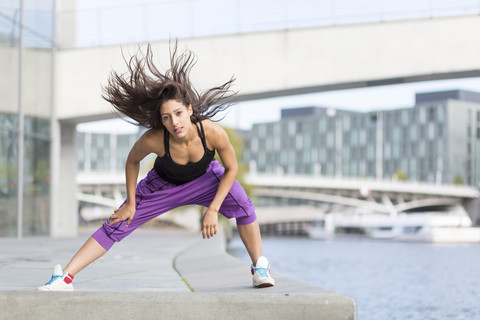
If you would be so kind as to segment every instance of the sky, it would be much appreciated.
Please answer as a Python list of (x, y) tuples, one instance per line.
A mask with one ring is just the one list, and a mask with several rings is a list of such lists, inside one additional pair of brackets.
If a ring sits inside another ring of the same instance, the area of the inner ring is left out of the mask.
[[(432, 81), (395, 85), (335, 91), (259, 100), (255, 100), (239, 103), (230, 108), (228, 112), (224, 113), (225, 118), (218, 123), (224, 126), (249, 131), (254, 123), (274, 122), (280, 120), (281, 108), (294, 108), (308, 106), (330, 107), (335, 108), (362, 112), (400, 108), (413, 107), (415, 103), (415, 93), (461, 89), (471, 91), (480, 92), (480, 78), (465, 78), (448, 80)], [(120, 132), (125, 133), (138, 131), (137, 127), (119, 119), (82, 124), (78, 126), (78, 131), (105, 132)]]

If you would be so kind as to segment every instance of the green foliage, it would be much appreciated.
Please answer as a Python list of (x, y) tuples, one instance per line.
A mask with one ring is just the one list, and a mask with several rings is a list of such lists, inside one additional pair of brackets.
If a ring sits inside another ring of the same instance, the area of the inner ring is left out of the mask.
[(34, 178), (34, 181), (37, 183), (41, 182), (42, 183), (46, 181), (48, 176), (49, 176), (49, 162), (47, 158), (40, 158), (37, 163), (35, 170), (33, 174)]
[(407, 180), (407, 176), (405, 172), (400, 168), (398, 168), (395, 173), (396, 180), (401, 181), (405, 181)]
[(460, 174), (456, 174), (454, 178), (453, 183), (456, 185), (463, 185), (464, 183), (464, 181), (461, 175)]
[[(245, 183), (245, 175), (248, 169), (248, 165), (242, 161), (243, 157), (244, 143), (244, 138), (234, 129), (226, 127), (222, 127), (226, 132), (233, 147), (235, 151), (236, 156), (238, 165), (237, 180), (243, 187), (247, 194), (251, 195), (253, 191), (253, 187)], [(219, 157), (217, 152), (215, 158), (221, 162)]]

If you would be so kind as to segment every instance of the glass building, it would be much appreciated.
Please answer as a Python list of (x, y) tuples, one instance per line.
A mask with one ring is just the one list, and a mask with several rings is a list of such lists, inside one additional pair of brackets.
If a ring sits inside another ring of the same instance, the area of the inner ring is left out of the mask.
[(2, 1), (0, 8), (0, 179), (0, 236), (28, 235), (47, 234), (49, 229), (50, 187), (50, 131), (52, 96), (52, 20), (53, 4), (51, 0), (33, 1), (24, 0), (22, 8), (19, 1), (8, 1)]
[(478, 161), (480, 154), (480, 93), (457, 90), (417, 94), (415, 107), (387, 111), (357, 112), (318, 107), (308, 107), (282, 110), (281, 120), (277, 122), (255, 124), (251, 132), (247, 159), (253, 166), (256, 173), (282, 174), (319, 175), (358, 178), (392, 179), (428, 182), (433, 183), (459, 183), (478, 186), (480, 182), (480, 166)]
[(123, 175), (126, 161), (131, 148), (145, 130), (139, 130), (138, 133), (105, 133), (85, 132), (77, 131), (77, 157), (79, 173), (119, 173)]

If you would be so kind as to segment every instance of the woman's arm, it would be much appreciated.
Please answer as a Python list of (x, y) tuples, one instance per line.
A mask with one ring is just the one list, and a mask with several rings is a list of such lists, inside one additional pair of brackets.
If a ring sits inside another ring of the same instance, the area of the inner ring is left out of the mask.
[(216, 149), (224, 167), (225, 171), (219, 183), (217, 191), (211, 203), (204, 214), (202, 221), (202, 232), (203, 238), (210, 237), (217, 233), (218, 212), (222, 204), (229, 192), (236, 178), (238, 167), (234, 149), (231, 144), (225, 130), (218, 125), (210, 121), (205, 121), (206, 125), (208, 125), (208, 132), (207, 137), (212, 147)]
[(140, 161), (146, 157), (149, 154), (156, 151), (154, 143), (152, 143), (156, 140), (151, 138), (156, 134), (150, 130), (145, 133), (134, 145), (130, 151), (125, 166), (126, 182), (127, 196), (125, 204), (114, 212), (110, 218), (110, 226), (121, 221), (127, 220), (127, 227), (129, 226), (134, 216), (136, 207), (135, 198), (135, 194), (140, 165)]

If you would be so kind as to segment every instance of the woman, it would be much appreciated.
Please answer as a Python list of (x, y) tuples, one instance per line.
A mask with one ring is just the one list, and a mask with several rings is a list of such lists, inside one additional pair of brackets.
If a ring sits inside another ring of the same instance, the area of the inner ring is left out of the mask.
[[(235, 180), (238, 167), (234, 150), (224, 130), (210, 119), (215, 115), (229, 106), (228, 102), (235, 95), (229, 90), (234, 79), (199, 94), (190, 83), (189, 74), (195, 63), (195, 55), (189, 50), (177, 56), (176, 43), (170, 56), (171, 68), (163, 74), (153, 65), (150, 46), (144, 56), (134, 55), (127, 64), (128, 71), (124, 76), (112, 72), (103, 97), (112, 104), (116, 112), (126, 115), (148, 129), (133, 146), (126, 161), (126, 179), (127, 197), (125, 201), (98, 230), (89, 238), (63, 270), (57, 265), (50, 281), (36, 289), (42, 291), (73, 291), (72, 281), (75, 275), (91, 263), (106, 253), (113, 245), (150, 220), (174, 208), (192, 204), (201, 205), (207, 208), (202, 217), (201, 230), (203, 239), (213, 237), (217, 232), (218, 212), (229, 218), (236, 218), (239, 233), (252, 261), (253, 286), (258, 287), (274, 286), (274, 281), (270, 275), (270, 267), (266, 258), (262, 256), (261, 238), (254, 207), (240, 184)], [(139, 162), (151, 153), (158, 154), (154, 167), (142, 181), (136, 184), (139, 171)], [(213, 159), (216, 149), (223, 165)]]

